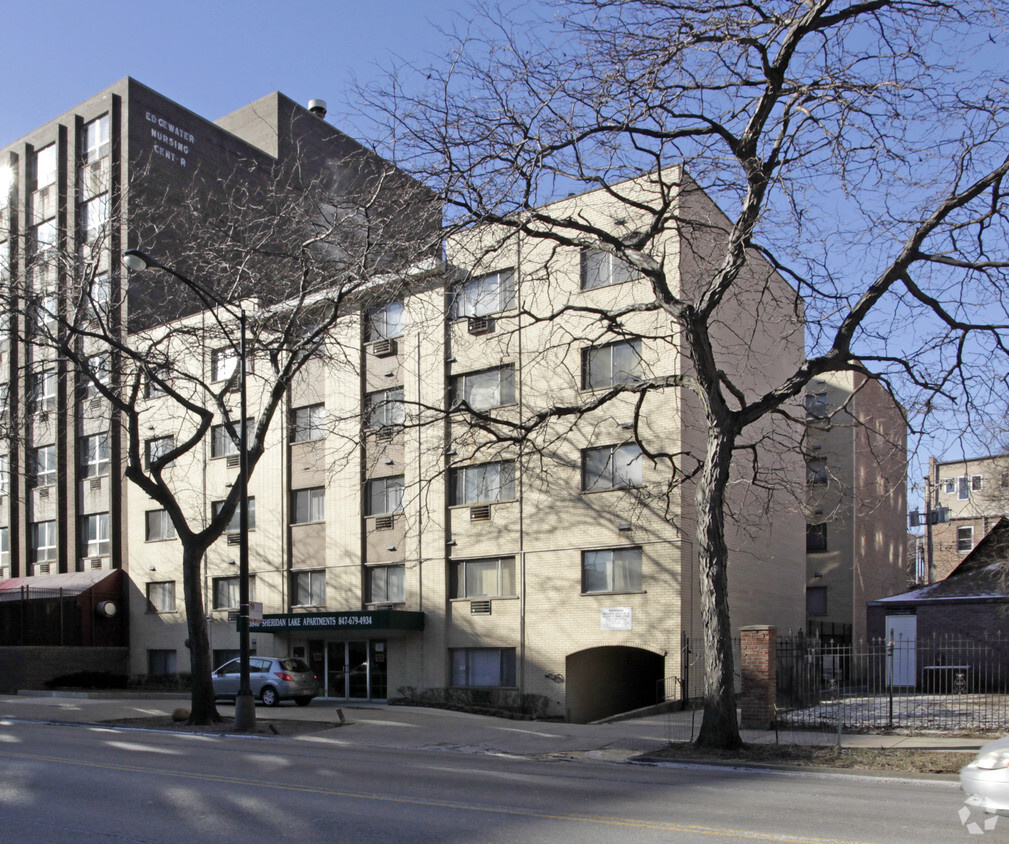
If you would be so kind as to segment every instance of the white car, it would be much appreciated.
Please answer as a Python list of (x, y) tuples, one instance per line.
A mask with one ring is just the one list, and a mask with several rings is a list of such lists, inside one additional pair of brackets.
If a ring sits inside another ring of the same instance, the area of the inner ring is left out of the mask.
[(987, 743), (981, 747), (976, 758), (960, 771), (960, 782), (964, 791), (979, 798), (984, 809), (987, 813), (1009, 812), (1009, 736)]

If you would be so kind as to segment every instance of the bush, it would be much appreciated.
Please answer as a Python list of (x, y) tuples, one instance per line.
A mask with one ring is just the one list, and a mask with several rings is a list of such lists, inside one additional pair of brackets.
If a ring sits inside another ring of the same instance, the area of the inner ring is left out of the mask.
[(548, 717), (551, 701), (543, 695), (525, 694), (511, 690), (475, 688), (420, 688), (409, 686), (402, 686), (397, 689), (399, 697), (388, 700), (390, 704), (423, 706), (504, 717), (542, 720)]
[(125, 689), (127, 685), (127, 676), (108, 672), (92, 671), (81, 671), (56, 677), (46, 682), (44, 686), (48, 689)]

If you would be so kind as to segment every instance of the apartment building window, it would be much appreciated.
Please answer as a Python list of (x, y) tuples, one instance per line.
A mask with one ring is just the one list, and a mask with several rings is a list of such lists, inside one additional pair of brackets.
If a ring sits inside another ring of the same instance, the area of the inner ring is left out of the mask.
[(366, 396), (365, 401), (366, 426), (370, 428), (378, 428), (401, 425), (405, 419), (404, 392), (402, 388), (373, 392)]
[(170, 381), (170, 369), (166, 366), (155, 368), (153, 372), (148, 372), (145, 381), (145, 398), (157, 398), (166, 395), (166, 391), (164, 385)]
[(51, 144), (36, 151), (32, 169), (32, 189), (37, 191), (55, 183), (57, 179), (57, 150), (55, 144)]
[(146, 512), (146, 520), (145, 541), (151, 542), (175, 539), (176, 533), (174, 525), (166, 509), (157, 509)]
[(587, 491), (617, 489), (642, 486), (642, 472), (641, 449), (635, 444), (623, 444), (586, 449), (582, 454), (582, 490)]
[(970, 494), (970, 479), (967, 477), (962, 477), (958, 479), (958, 500), (969, 500)]
[(815, 486), (828, 484), (828, 472), (826, 462), (821, 459), (812, 459), (807, 461), (806, 468), (806, 472), (807, 484)]
[(148, 649), (148, 675), (173, 675), (177, 673), (177, 651), (168, 649)]
[(109, 354), (104, 353), (88, 357), (85, 362), (86, 371), (82, 376), (84, 380), (83, 394), (85, 400), (101, 397), (100, 385), (108, 388), (111, 382), (111, 367)]
[(510, 500), (515, 498), (514, 465), (512, 461), (495, 462), (455, 468), (450, 471), (450, 505), (465, 505)]
[(583, 389), (593, 389), (635, 382), (641, 379), (641, 342), (637, 339), (613, 343), (598, 347), (593, 347), (583, 350)]
[(82, 164), (92, 163), (109, 154), (110, 146), (110, 126), (109, 115), (106, 114), (87, 123), (82, 127), (81, 136)]
[[(235, 509), (234, 513), (229, 523), (225, 528), (225, 532), (231, 533), (240, 531), (240, 522), (241, 508), (240, 503)], [(251, 530), (255, 529), (255, 497), (251, 495), (248, 499), (248, 529)], [(215, 519), (224, 504), (223, 500), (212, 502), (212, 515)]]
[(33, 256), (42, 261), (55, 251), (58, 241), (58, 230), (56, 218), (52, 218), (39, 223), (30, 229), (30, 237)]
[[(4, 240), (0, 242), (0, 280), (5, 280), (9, 279), (10, 271), (10, 246), (8, 240)], [(6, 200), (6, 192), (0, 188), (0, 208), (4, 208), (4, 200)]]
[(10, 480), (9, 455), (5, 454), (0, 455), (0, 497), (9, 494)]
[(81, 535), (81, 556), (90, 558), (106, 556), (110, 553), (109, 513), (100, 513), (82, 516), (80, 521)]
[(56, 398), (57, 378), (55, 370), (45, 369), (32, 373), (29, 379), (29, 390), (28, 403), (30, 412), (37, 413), (51, 411), (56, 408)]
[(405, 603), (405, 565), (391, 565), (389, 566), (373, 566), (366, 569), (367, 579), (367, 602), (372, 603)]
[(291, 524), (299, 524), (325, 521), (325, 493), (324, 486), (293, 491), (291, 495)]
[(948, 478), (943, 480), (943, 492), (946, 494), (954, 494), (957, 490), (957, 478)]
[(582, 556), (583, 592), (590, 593), (634, 592), (642, 590), (642, 553), (640, 548), (621, 548), (583, 552)]
[[(218, 424), (211, 427), (211, 458), (220, 458), (239, 454), (239, 444), (232, 437), (226, 425)], [(251, 433), (254, 427), (254, 418), (250, 417), (246, 421), (247, 432)], [(240, 428), (236, 424), (235, 437), (240, 437)]]
[[(146, 440), (145, 447), (146, 467), (151, 468), (154, 463), (161, 460), (168, 453), (175, 448), (175, 443), (174, 436), (163, 436)], [(164, 463), (162, 469), (173, 464), (170, 463)]]
[(514, 270), (508, 269), (477, 276), (457, 286), (452, 290), (451, 316), (454, 318), (486, 316), (515, 308), (515, 293)]
[(57, 539), (56, 524), (54, 520), (33, 523), (30, 527), (30, 558), (32, 563), (49, 562), (55, 561), (57, 557)]
[(483, 410), (515, 403), (514, 365), (510, 364), (477, 372), (463, 374), (453, 378), (451, 383), (450, 398), (451, 404), (466, 402), (473, 410)]
[(806, 394), (804, 398), (804, 403), (806, 416), (812, 418), (825, 418), (828, 414), (828, 409), (827, 392)]
[(0, 527), (0, 565), (8, 565), (10, 560), (10, 550), (9, 543), (10, 533), (8, 527)]
[(110, 449), (108, 432), (103, 432), (99, 434), (82, 437), (79, 442), (81, 473), (83, 478), (90, 478), (108, 474), (110, 465)]
[(106, 192), (80, 204), (79, 209), (79, 221), (81, 234), (83, 242), (90, 243), (97, 241), (102, 236), (109, 218), (109, 196)]
[(628, 281), (638, 276), (637, 270), (625, 261), (610, 253), (600, 249), (586, 248), (581, 251), (581, 289), (586, 290), (598, 288)]
[[(235, 576), (212, 578), (212, 593), (213, 609), (233, 609), (239, 607), (239, 598), (240, 578)], [(249, 575), (249, 601), (255, 601), (255, 575)]]
[(55, 334), (57, 326), (58, 314), (58, 301), (55, 293), (44, 293), (34, 298), (34, 315), (35, 331), (38, 336), (43, 337)]
[(235, 373), (238, 362), (238, 355), (236, 350), (232, 347), (227, 347), (211, 351), (211, 379), (214, 383), (228, 380)]
[(325, 409), (324, 404), (316, 404), (293, 409), (291, 416), (291, 443), (296, 443), (319, 440), (325, 438)]
[(56, 457), (56, 445), (45, 445), (33, 449), (32, 455), (31, 476), (34, 486), (48, 486), (55, 483), (57, 474)]
[(170, 613), (176, 611), (175, 581), (149, 582), (146, 587), (147, 603), (147, 613)]
[(94, 320), (107, 318), (111, 296), (111, 284), (110, 277), (106, 274), (102, 274), (95, 277), (91, 282), (84, 305), (84, 314), (86, 319)]
[(394, 302), (368, 311), (365, 320), (365, 341), (371, 341), (396, 338), (403, 334), (403, 323), (404, 305), (399, 302)]
[(827, 541), (827, 523), (820, 523), (818, 524), (807, 524), (806, 529), (806, 552), (811, 553), (824, 552), (828, 550)]
[(514, 648), (461, 648), (450, 650), (451, 668), (451, 684), (457, 687), (514, 687), (516, 683), (516, 652)]
[(827, 593), (827, 587), (807, 587), (806, 592), (806, 612), (807, 616), (816, 617), (826, 616), (828, 614)]
[(326, 600), (326, 572), (322, 570), (292, 572), (291, 578), (291, 586), (292, 606), (325, 606)]
[(368, 480), (366, 484), (365, 505), (365, 515), (369, 516), (403, 512), (403, 506), (405, 483), (404, 476), (391, 476)]
[(454, 598), (470, 598), (512, 596), (516, 596), (515, 557), (493, 558), (453, 562), (453, 573), (452, 594)]
[(961, 526), (957, 528), (956, 540), (957, 544), (957, 552), (964, 553), (971, 551), (974, 546), (974, 530), (973, 526)]
[(977, 492), (983, 490), (983, 476), (979, 475), (971, 475), (971, 492)]

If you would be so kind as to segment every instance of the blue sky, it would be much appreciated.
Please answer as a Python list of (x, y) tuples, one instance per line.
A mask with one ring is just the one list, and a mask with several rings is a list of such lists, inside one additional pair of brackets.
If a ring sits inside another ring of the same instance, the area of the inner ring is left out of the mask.
[(161, 0), (93, 0), (87, 3), (53, 0), (31, 3), (6, 1), (0, 31), (0, 52), (9, 71), (0, 115), (0, 147), (12, 142), (123, 77), (131, 76), (204, 117), (215, 119), (276, 89), (302, 103), (316, 97), (328, 101), (330, 122), (356, 135), (346, 92), (355, 77), (365, 80), (378, 74), (378, 67), (401, 59), (421, 64), (433, 61), (444, 41), (435, 26), (448, 26), (468, 9), (468, 0), (370, 0), (363, 2), (312, 0)]
[[(164, 0), (154, 3), (143, 0), (95, 0), (85, 3), (58, 0), (30, 3), (7, 1), (3, 6), (0, 48), (6, 67), (18, 70), (8, 75), (0, 115), (0, 146), (7, 145), (128, 74), (208, 119), (216, 119), (276, 89), (304, 104), (313, 97), (328, 101), (330, 123), (357, 137), (363, 137), (353, 110), (352, 83), (380, 77), (382, 68), (404, 61), (423, 66), (444, 57), (446, 38), (437, 30), (465, 22), (471, 0), (371, 0), (365, 3), (327, 0)], [(930, 449), (954, 459), (961, 450), (954, 437), (931, 439)]]

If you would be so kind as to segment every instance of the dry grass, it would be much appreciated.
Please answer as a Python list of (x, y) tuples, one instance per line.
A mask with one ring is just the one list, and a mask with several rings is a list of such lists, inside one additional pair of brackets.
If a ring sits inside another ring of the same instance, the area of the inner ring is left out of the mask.
[(939, 774), (955, 774), (975, 756), (973, 752), (887, 748), (846, 748), (792, 745), (747, 745), (737, 751), (722, 751), (697, 748), (694, 744), (676, 743), (663, 750), (649, 753), (649, 758), (695, 762), (718, 762), (796, 767), (811, 767)]

